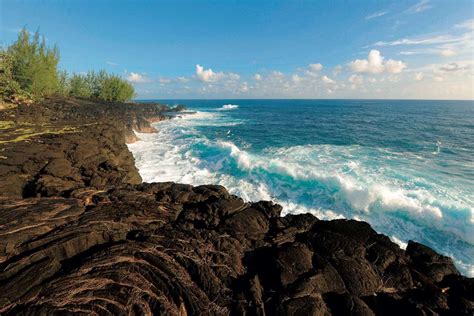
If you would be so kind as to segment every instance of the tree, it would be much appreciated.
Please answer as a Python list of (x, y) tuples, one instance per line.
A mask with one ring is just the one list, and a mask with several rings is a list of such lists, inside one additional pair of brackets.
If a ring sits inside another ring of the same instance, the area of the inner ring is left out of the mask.
[(69, 77), (66, 71), (58, 71), (59, 51), (55, 45), (53, 48), (47, 47), (44, 37), (40, 38), (38, 30), (32, 37), (26, 29), (22, 29), (19, 33), (16, 41), (8, 48), (7, 52), (0, 52), (0, 97), (6, 101), (11, 100), (13, 95), (33, 96), (41, 98), (55, 94), (84, 98), (97, 98), (109, 101), (127, 101), (134, 97), (134, 88), (125, 80), (116, 75), (109, 74), (103, 70), (98, 72), (90, 71), (86, 74), (73, 74)]
[(90, 85), (87, 80), (86, 76), (79, 74), (73, 74), (69, 81), (69, 95), (73, 97), (82, 98), (88, 98), (92, 97), (92, 93)]
[(59, 61), (59, 51), (56, 46), (52, 48), (47, 47), (44, 37), (40, 39), (40, 36), (38, 31), (31, 37), (29, 32), (25, 29), (21, 29), (17, 39), (8, 49), (8, 53), (12, 56), (12, 67), (13, 79), (19, 83), (20, 87), (36, 96), (47, 96), (57, 92), (59, 83), (57, 66)]
[(31, 96), (21, 89), (19, 83), (14, 80), (13, 75), (13, 60), (12, 56), (8, 53), (4, 51), (0, 51), (0, 101), (11, 103), (20, 102), (31, 98)]
[(58, 71), (58, 86), (57, 93), (60, 95), (65, 96), (69, 94), (70, 88), (70, 84), (68, 75), (67, 71), (63, 70), (62, 71)]

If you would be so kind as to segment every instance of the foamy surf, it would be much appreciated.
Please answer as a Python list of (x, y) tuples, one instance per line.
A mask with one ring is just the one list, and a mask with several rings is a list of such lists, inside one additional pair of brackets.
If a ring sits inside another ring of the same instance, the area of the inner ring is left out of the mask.
[(219, 107), (218, 111), (224, 111), (238, 109), (239, 106), (234, 104), (227, 104), (223, 105), (220, 109)]
[[(171, 181), (197, 185), (213, 183), (223, 185), (231, 192), (249, 201), (272, 200), (282, 205), (286, 214), (311, 213), (321, 219), (350, 218), (369, 222), (376, 230), (389, 236), (400, 245), (404, 245), (411, 239), (430, 245), (440, 252), (453, 256), (459, 269), (467, 275), (473, 275), (474, 267), (472, 260), (474, 256), (474, 210), (468, 197), (454, 191), (449, 191), (420, 176), (413, 170), (400, 170), (398, 166), (412, 163), (414, 155), (360, 146), (311, 145), (279, 147), (268, 147), (261, 151), (245, 149), (234, 142), (235, 136), (230, 127), (245, 124), (245, 120), (233, 118), (223, 113), (210, 111), (186, 115), (181, 119), (159, 122), (157, 134), (139, 134), (140, 142), (129, 145), (144, 181), (150, 182)], [(202, 134), (202, 129), (210, 127), (223, 131), (212, 138)]]

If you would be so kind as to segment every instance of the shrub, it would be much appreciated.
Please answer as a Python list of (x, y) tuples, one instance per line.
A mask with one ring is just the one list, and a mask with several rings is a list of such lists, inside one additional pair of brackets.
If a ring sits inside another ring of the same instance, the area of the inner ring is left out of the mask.
[(118, 101), (122, 102), (127, 101), (133, 98), (135, 93), (134, 94), (134, 89), (132, 85), (123, 79), (115, 75), (108, 75), (102, 83), (100, 91), (98, 97), (101, 99), (108, 101)]
[(88, 98), (92, 97), (92, 93), (91, 88), (86, 77), (86, 76), (79, 74), (73, 74), (69, 81), (69, 95), (73, 97), (84, 98)]
[(97, 72), (90, 72), (85, 75), (79, 74), (73, 74), (69, 82), (69, 95), (73, 97), (90, 98), (96, 98), (108, 101), (120, 101), (122, 102), (130, 100), (134, 95), (134, 88), (128, 82), (116, 75), (107, 74), (104, 70)]

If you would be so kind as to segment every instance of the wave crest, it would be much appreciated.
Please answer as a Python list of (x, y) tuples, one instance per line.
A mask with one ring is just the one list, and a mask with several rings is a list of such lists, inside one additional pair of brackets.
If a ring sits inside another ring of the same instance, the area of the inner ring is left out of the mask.
[(217, 110), (220, 111), (233, 110), (238, 108), (240, 106), (238, 105), (230, 104), (226, 104), (224, 105), (220, 108)]

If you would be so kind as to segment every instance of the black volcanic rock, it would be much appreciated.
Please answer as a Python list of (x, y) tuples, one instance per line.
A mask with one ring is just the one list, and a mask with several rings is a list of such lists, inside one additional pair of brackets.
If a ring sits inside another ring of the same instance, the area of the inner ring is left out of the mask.
[[(3, 123), (5, 133), (0, 136), (0, 173), (0, 315), (7, 315), (308, 315), (472, 315), (474, 311), (474, 280), (460, 275), (450, 259), (421, 244), (410, 242), (405, 252), (387, 237), (376, 233), (367, 223), (351, 220), (322, 221), (309, 214), (280, 216), (282, 207), (267, 201), (248, 203), (217, 185), (195, 186), (171, 183), (142, 183), (132, 157), (125, 144), (135, 128), (148, 129), (150, 122), (164, 118), (160, 113), (167, 108), (156, 105), (98, 104), (84, 100), (61, 99), (45, 102), (44, 108), (26, 107), (0, 112), (0, 120), (13, 123)], [(37, 111), (38, 123), (30, 123)]]
[[(280, 217), (281, 207), (268, 202), (246, 203), (218, 186), (203, 186), (195, 187), (170, 183), (157, 183), (123, 187), (101, 191), (90, 191), (88, 203), (80, 199), (59, 197), (1, 200), (0, 222), (3, 237), (0, 241), (0, 312), (7, 315), (48, 314), (79, 311), (83, 313), (200, 315), (249, 314), (320, 315), (426, 313), (469, 315), (472, 311), (473, 280), (459, 275), (450, 262), (442, 259), (427, 247), (415, 257), (413, 245), (404, 252), (384, 236), (376, 233), (366, 223), (346, 220), (322, 221), (307, 215)], [(442, 280), (428, 268), (436, 263), (436, 272), (443, 266), (445, 273)]]

